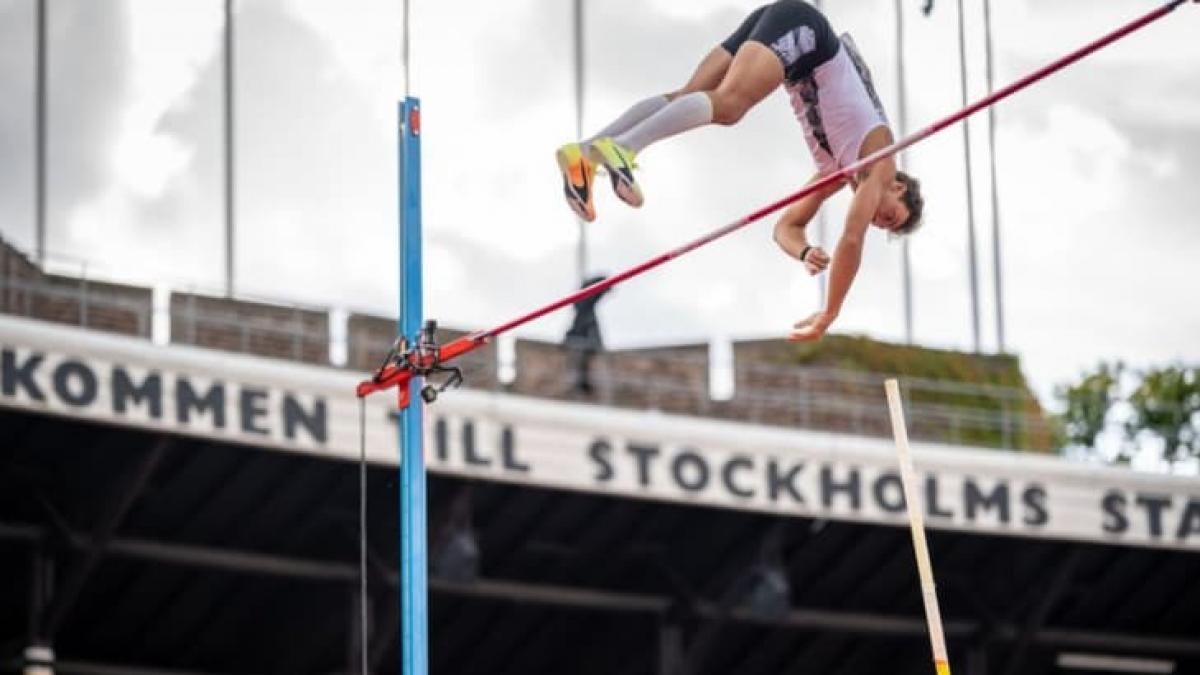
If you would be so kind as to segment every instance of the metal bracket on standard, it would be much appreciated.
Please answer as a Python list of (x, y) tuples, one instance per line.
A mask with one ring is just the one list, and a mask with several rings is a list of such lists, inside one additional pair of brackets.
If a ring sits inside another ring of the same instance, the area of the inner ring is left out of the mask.
[(372, 378), (359, 384), (355, 392), (359, 398), (397, 386), (399, 407), (404, 409), (410, 404), (409, 382), (414, 376), (429, 379), (436, 375), (449, 374), (441, 384), (430, 382), (422, 387), (420, 394), (425, 403), (433, 403), (443, 391), (460, 386), (465, 379), (459, 367), (443, 365), (441, 349), (436, 341), (437, 322), (429, 319), (412, 341), (406, 335), (397, 337), (385, 359)]

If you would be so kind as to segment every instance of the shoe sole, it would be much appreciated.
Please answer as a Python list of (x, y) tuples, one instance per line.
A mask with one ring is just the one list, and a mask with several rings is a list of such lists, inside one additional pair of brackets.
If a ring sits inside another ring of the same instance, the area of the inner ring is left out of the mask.
[[(587, 200), (579, 195), (570, 177), (571, 161), (561, 149), (556, 152), (556, 158), (563, 180), (564, 196), (569, 206), (576, 215), (587, 222), (593, 222), (595, 218), (594, 208), (589, 209)], [(591, 182), (588, 188), (590, 194), (594, 185), (594, 171)]]
[(618, 166), (609, 162), (604, 154), (593, 145), (589, 150), (589, 157), (595, 165), (604, 167), (610, 177), (613, 190), (622, 201), (636, 208), (642, 206), (644, 202), (643, 194), (632, 175), (632, 171), (622, 166)]

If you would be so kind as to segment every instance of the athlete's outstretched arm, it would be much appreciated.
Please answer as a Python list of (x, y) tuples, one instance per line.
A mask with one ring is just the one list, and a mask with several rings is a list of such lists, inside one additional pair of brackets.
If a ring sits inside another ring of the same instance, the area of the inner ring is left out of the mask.
[(895, 172), (894, 164), (891, 159), (882, 160), (871, 167), (856, 191), (846, 218), (844, 229), (833, 254), (827, 299), (825, 308), (795, 325), (789, 339), (795, 341), (810, 341), (819, 339), (838, 316), (859, 268), (867, 231), (886, 189), (888, 183)]
[[(845, 183), (841, 181), (800, 199), (785, 210), (774, 227), (774, 240), (787, 255), (804, 263), (810, 274), (816, 274), (824, 270), (829, 262), (829, 255), (819, 246), (811, 246), (806, 235), (806, 226), (816, 214), (824, 201), (843, 187)], [(818, 174), (809, 180), (810, 184), (822, 179), (822, 175)]]

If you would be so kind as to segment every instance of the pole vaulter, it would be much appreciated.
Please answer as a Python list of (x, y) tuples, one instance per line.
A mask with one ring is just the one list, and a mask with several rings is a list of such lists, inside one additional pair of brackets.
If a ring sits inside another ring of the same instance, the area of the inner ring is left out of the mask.
[(808, 195), (848, 179), (877, 161), (887, 158), (998, 102), (1155, 21), (1171, 12), (1188, 0), (1172, 0), (1167, 3), (966, 107), (935, 123), (808, 185), (796, 192), (681, 246), (570, 294), (545, 306), (490, 329), (472, 333), (440, 346), (435, 341), (436, 324), (430, 321), (411, 339), (401, 335), (373, 378), (358, 385), (356, 394), (360, 397), (398, 386), (400, 408), (410, 404), (408, 383), (414, 376), (427, 377), (441, 373), (449, 374), (449, 379), (439, 386), (426, 385), (421, 396), (428, 402), (435, 400), (439, 392), (462, 382), (460, 370), (444, 364), (490, 342), (495, 337), (552, 312), (594, 295), (743, 228)]

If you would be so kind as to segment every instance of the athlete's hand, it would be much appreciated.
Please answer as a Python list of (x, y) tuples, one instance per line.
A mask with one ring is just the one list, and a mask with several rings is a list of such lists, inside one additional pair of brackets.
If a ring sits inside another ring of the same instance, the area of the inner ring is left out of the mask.
[(833, 317), (823, 311), (819, 311), (796, 323), (788, 338), (791, 342), (807, 342), (819, 340), (825, 333), (833, 321)]
[(806, 253), (802, 261), (809, 274), (814, 276), (820, 273), (826, 269), (830, 262), (830, 257), (820, 246), (813, 246)]

